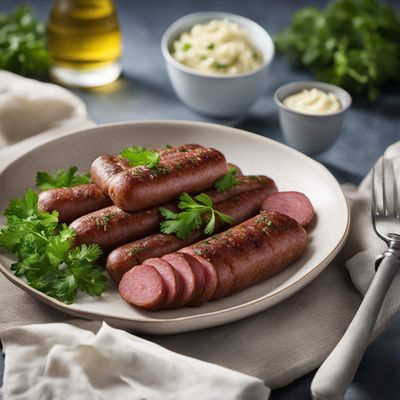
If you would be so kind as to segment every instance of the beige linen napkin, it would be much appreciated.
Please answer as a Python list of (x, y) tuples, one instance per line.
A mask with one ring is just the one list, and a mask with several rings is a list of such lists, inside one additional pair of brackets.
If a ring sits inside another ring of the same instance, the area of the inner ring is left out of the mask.
[[(317, 279), (301, 291), (285, 301), (270, 309), (249, 318), (219, 327), (198, 331), (168, 336), (152, 336), (146, 338), (175, 352), (210, 362), (260, 378), (271, 388), (279, 387), (287, 384), (317, 367), (332, 349), (341, 337), (360, 303), (362, 297), (359, 292), (364, 293), (373, 276), (373, 264), (375, 256), (383, 250), (384, 246), (373, 233), (369, 217), (369, 188), (370, 176), (357, 188), (345, 185), (344, 189), (348, 197), (352, 215), (349, 238), (344, 248), (338, 256)], [(31, 327), (16, 329), (5, 333), (8, 329), (31, 323), (37, 323), (67, 320), (67, 316), (39, 303), (0, 276), (0, 336), (3, 340), (6, 356), (5, 382), (9, 381), (15, 373), (10, 371), (11, 359), (17, 360), (27, 349), (35, 353), (44, 351), (41, 343), (32, 344), (29, 339)], [(389, 320), (400, 307), (400, 297), (395, 295), (400, 292), (399, 276), (396, 278), (375, 331), (375, 335), (382, 331)], [(22, 152), (35, 144), (33, 138), (29, 145), (19, 144), (19, 148), (11, 153), (12, 148), (0, 151), (0, 159), (3, 165)], [(400, 142), (388, 149), (392, 156), (400, 156)], [(42, 327), (51, 338), (54, 333), (51, 325)], [(93, 323), (80, 322), (81, 327), (93, 328)], [(53, 376), (55, 384), (62, 374), (61, 370)], [(347, 259), (351, 277), (345, 266)], [(22, 349), (20, 353), (14, 349)]]

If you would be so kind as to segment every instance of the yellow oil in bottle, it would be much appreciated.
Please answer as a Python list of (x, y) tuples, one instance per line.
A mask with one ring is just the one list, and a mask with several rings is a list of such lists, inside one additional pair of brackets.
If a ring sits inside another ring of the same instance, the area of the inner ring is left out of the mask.
[(48, 26), (48, 43), (52, 61), (52, 67), (51, 72), (54, 79), (68, 85), (84, 87), (94, 87), (109, 83), (117, 79), (121, 71), (119, 60), (121, 53), (121, 38), (117, 16), (112, 0), (56, 0), (51, 11)]

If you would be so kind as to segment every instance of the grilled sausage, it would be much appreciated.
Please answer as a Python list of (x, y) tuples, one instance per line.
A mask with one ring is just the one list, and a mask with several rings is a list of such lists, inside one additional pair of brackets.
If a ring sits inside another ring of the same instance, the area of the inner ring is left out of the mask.
[(306, 231), (293, 218), (278, 212), (261, 212), (260, 214), (224, 232), (190, 246), (189, 250), (210, 262), (218, 271), (219, 265), (225, 263), (230, 266), (234, 280), (232, 288), (227, 294), (231, 294), (263, 280), (279, 272), (286, 266), (298, 258), (303, 252), (307, 244), (308, 238)]
[[(82, 244), (97, 244), (106, 252), (122, 244), (151, 234), (158, 230), (162, 218), (157, 206), (147, 210), (128, 213), (115, 206), (111, 206), (82, 216), (71, 223), (70, 228), (74, 229), (76, 235), (73, 241), (73, 246), (78, 246)], [(172, 210), (173, 205), (168, 206)]]
[(108, 196), (104, 195), (100, 189), (94, 184), (84, 184), (79, 186), (64, 188), (50, 189), (39, 193), (38, 207), (39, 211), (51, 212), (55, 210), (59, 212), (59, 221), (63, 223), (68, 223), (83, 215), (102, 208), (112, 204), (111, 200)]
[(224, 155), (217, 150), (209, 148), (198, 148), (185, 153), (179, 153), (173, 158), (161, 160), (157, 166), (153, 169), (138, 166), (117, 174), (110, 181), (109, 194), (115, 205), (126, 211), (134, 211), (146, 209), (173, 200), (182, 192), (197, 193), (210, 188), (217, 178), (225, 174), (227, 170), (227, 164)]
[(92, 163), (90, 167), (90, 173), (91, 179), (102, 191), (104, 193), (108, 195), (108, 191), (109, 183), (112, 177), (117, 174), (128, 169), (129, 165), (128, 161), (121, 158), (121, 157), (109, 154), (105, 154), (96, 158)]
[[(76, 234), (74, 241), (74, 245), (97, 243), (104, 251), (108, 251), (128, 242), (144, 237), (158, 231), (162, 218), (159, 212), (159, 207), (154, 207), (148, 210), (132, 212), (126, 212), (115, 206), (111, 206), (83, 216), (74, 221), (70, 226), (75, 230)], [(256, 189), (263, 188), (265, 196), (276, 191), (275, 183), (271, 179), (264, 176), (248, 177), (242, 176), (237, 178), (239, 183), (232, 189), (219, 193), (215, 190), (211, 190), (206, 192), (210, 197), (215, 205), (238, 194)], [(170, 203), (163, 206), (175, 211), (177, 210), (175, 203)]]
[[(175, 235), (159, 234), (154, 234), (119, 247), (112, 251), (107, 258), (106, 267), (107, 271), (114, 281), (119, 282), (124, 274), (130, 269), (136, 265), (140, 264), (148, 258), (158, 257), (176, 251), (197, 241), (204, 237), (203, 231), (199, 230), (194, 232), (185, 240), (178, 239)], [(269, 194), (271, 190), (275, 190), (275, 185), (267, 185), (260, 189), (241, 193), (229, 199), (215, 205), (215, 209), (223, 213), (231, 216), (236, 224), (245, 220), (258, 213), (262, 202), (265, 196)], [(223, 224), (217, 218), (216, 232), (226, 229), (227, 225)]]
[[(92, 181), (105, 193), (108, 195), (109, 184), (112, 177), (119, 173), (131, 168), (128, 161), (119, 156), (106, 154), (100, 156), (93, 161), (90, 168), (90, 173)], [(195, 144), (185, 144), (185, 145), (166, 148), (156, 150), (160, 155), (160, 159), (167, 158), (177, 153), (184, 153), (190, 150), (203, 147), (201, 145)]]
[[(197, 261), (211, 264), (217, 272), (219, 283), (222, 278), (221, 270), (230, 269), (233, 281), (230, 289), (225, 295), (229, 295), (255, 284), (281, 271), (288, 265), (300, 257), (305, 249), (308, 240), (306, 231), (293, 218), (278, 212), (264, 212), (230, 229), (182, 250), (184, 252), (197, 254)], [(149, 287), (142, 296), (146, 299), (146, 308), (141, 300), (135, 302), (136, 295), (130, 292), (132, 285), (132, 272), (143, 265), (139, 265), (124, 275), (119, 285), (119, 289), (123, 291), (123, 298), (132, 304), (151, 310), (151, 303), (156, 300), (158, 296), (152, 296), (156, 286), (146, 281)], [(145, 281), (139, 274), (135, 274), (136, 286), (144, 285)], [(220, 294), (215, 292), (212, 299), (217, 299)], [(163, 256), (163, 260), (169, 258), (173, 255)], [(161, 304), (154, 309), (162, 308)]]

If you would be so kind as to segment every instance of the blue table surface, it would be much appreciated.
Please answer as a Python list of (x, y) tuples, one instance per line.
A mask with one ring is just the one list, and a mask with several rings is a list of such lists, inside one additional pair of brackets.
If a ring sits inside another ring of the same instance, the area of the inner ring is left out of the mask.
[[(156, 119), (177, 119), (229, 123), (208, 118), (197, 114), (187, 108), (176, 98), (168, 80), (160, 49), (160, 40), (163, 32), (175, 19), (191, 12), (213, 10), (232, 12), (252, 19), (262, 25), (273, 35), (287, 26), (294, 11), (306, 5), (312, 4), (320, 8), (325, 5), (327, 1), (281, 0), (277, 2), (265, 0), (242, 1), (236, 0), (176, 0), (167, 2), (157, 1), (129, 1), (117, 0), (116, 3), (123, 35), (123, 76), (112, 89), (87, 91), (73, 90), (86, 104), (90, 116), (98, 123), (133, 120)], [(385, 88), (381, 97), (374, 103), (369, 103), (362, 97), (353, 98), (353, 104), (346, 117), (341, 136), (329, 150), (314, 158), (329, 168), (339, 181), (359, 182), (388, 145), (400, 139), (400, 87)], [(400, 343), (397, 339), (400, 334), (400, 315), (396, 316), (387, 329), (368, 349), (346, 397), (350, 400), (387, 400), (400, 398)], [(282, 84), (293, 81), (314, 79), (308, 72), (295, 70), (277, 55), (270, 70), (270, 81), (264, 95), (253, 107), (246, 118), (234, 126), (284, 143), (279, 126), (277, 110), (272, 98), (274, 90)], [(309, 389), (315, 371), (283, 388), (273, 391), (271, 399), (301, 400), (310, 398)], [(47, 20), (52, 0), (34, 0), (29, 2), (40, 19)], [(18, 2), (14, 0), (1, 0), (0, 12), (12, 10)], [(4, 354), (0, 359), (0, 386), (2, 379), (4, 364)], [(400, 1), (392, 0), (390, 4), (400, 11)]]

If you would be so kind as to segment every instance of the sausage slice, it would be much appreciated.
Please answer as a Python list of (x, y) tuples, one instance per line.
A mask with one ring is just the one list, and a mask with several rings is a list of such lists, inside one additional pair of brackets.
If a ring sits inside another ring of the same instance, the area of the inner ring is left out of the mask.
[(303, 193), (292, 191), (282, 192), (273, 193), (266, 197), (262, 204), (262, 209), (266, 211), (278, 211), (291, 217), (297, 221), (300, 225), (305, 226), (310, 223), (314, 216), (314, 209), (311, 202)]
[(140, 265), (130, 271), (124, 275), (119, 285), (119, 293), (124, 300), (141, 308), (152, 310), (157, 310), (164, 304), (167, 291), (164, 281), (158, 271), (153, 267), (149, 265)]
[(197, 296), (199, 292), (203, 288), (199, 287), (198, 275), (194, 273), (193, 269), (190, 265), (181, 254), (175, 253), (164, 255), (161, 259), (169, 263), (178, 273), (180, 277), (183, 284), (183, 292), (181, 297), (181, 301), (176, 306), (183, 306), (188, 304), (191, 300)]
[(165, 300), (162, 308), (173, 308), (178, 300), (179, 303), (182, 295), (183, 287), (179, 274), (167, 262), (159, 258), (152, 258), (146, 260), (146, 264), (154, 267), (159, 273), (163, 279), (166, 286), (167, 291)]
[(218, 284), (218, 280), (216, 271), (214, 267), (210, 263), (204, 262), (195, 254), (190, 255), (189, 253), (182, 253), (191, 266), (193, 267), (196, 265), (201, 268), (204, 272), (205, 280), (204, 290), (196, 300), (191, 301), (190, 306), (198, 306), (210, 300), (213, 296), (216, 290)]

